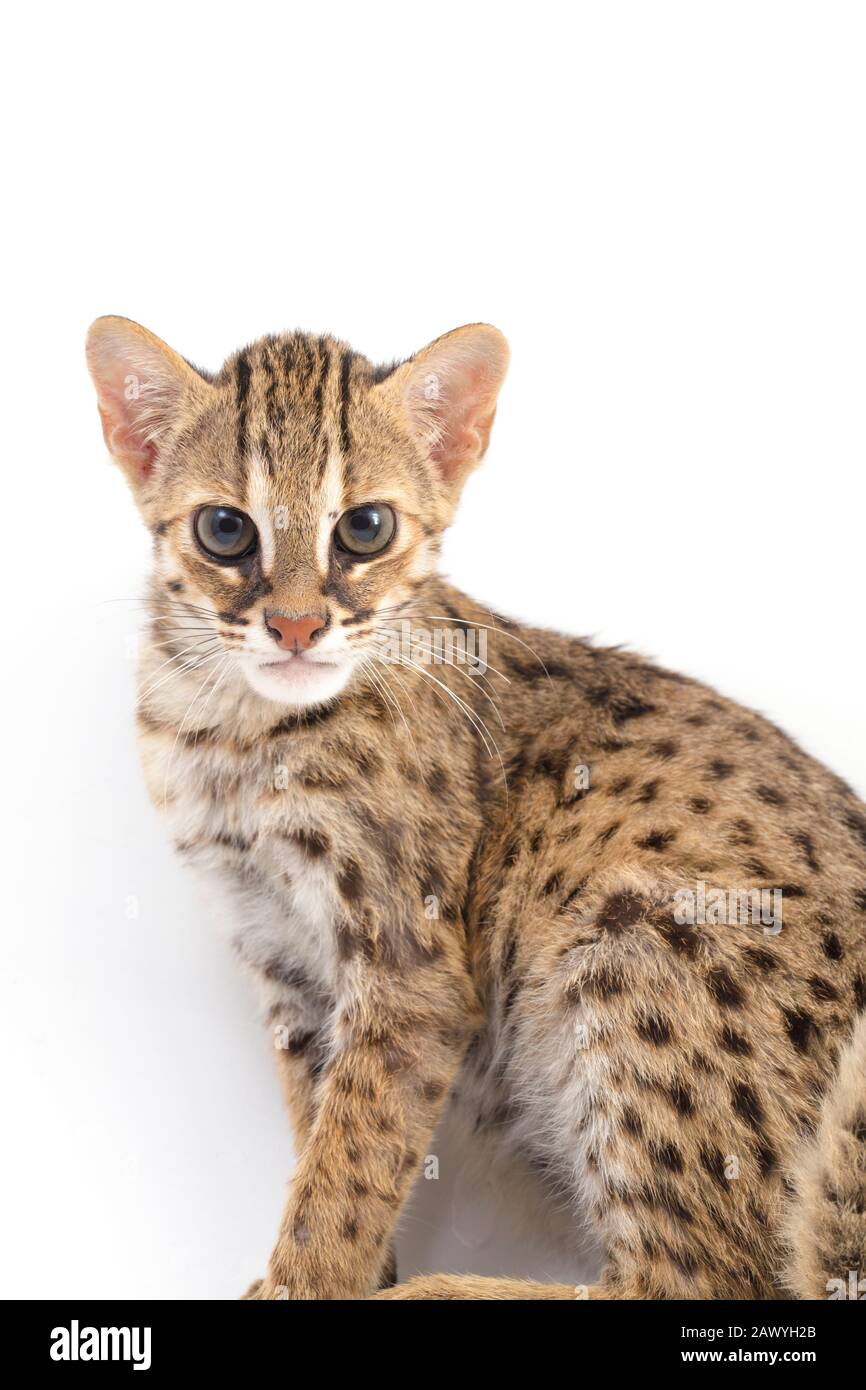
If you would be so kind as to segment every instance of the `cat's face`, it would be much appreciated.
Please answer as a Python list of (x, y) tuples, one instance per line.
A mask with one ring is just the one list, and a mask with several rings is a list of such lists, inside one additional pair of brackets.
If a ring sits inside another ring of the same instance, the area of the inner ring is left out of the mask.
[(497, 330), (482, 324), (455, 330), (400, 366), (382, 371), (335, 339), (295, 335), (264, 339), (234, 355), (214, 379), (199, 373), (153, 335), (127, 320), (105, 317), (91, 326), (87, 360), (96, 385), (107, 447), (123, 469), (154, 540), (153, 610), (172, 615), (171, 631), (186, 629), (195, 643), (217, 643), (253, 690), (266, 699), (295, 706), (315, 705), (338, 695), (369, 658), (383, 626), (411, 600), (415, 587), (435, 566), (440, 536), (452, 517), (462, 483), (486, 450), (497, 396), (507, 364), (507, 345)]

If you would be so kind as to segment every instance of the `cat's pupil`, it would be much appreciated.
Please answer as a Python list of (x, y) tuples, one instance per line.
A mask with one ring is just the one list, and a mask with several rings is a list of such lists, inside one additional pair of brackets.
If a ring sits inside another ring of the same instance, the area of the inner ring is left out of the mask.
[(351, 514), (349, 523), (352, 534), (357, 540), (368, 544), (375, 540), (381, 528), (381, 519), (377, 509), (370, 507), (365, 507), (355, 511)]
[(238, 535), (242, 527), (241, 517), (223, 514), (218, 515), (216, 521), (216, 529), (220, 538), (229, 541), (234, 540)]

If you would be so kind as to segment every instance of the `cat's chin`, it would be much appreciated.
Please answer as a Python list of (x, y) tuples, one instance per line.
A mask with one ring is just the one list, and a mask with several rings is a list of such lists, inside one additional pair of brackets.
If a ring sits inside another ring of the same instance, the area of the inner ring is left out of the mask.
[(351, 660), (319, 661), (296, 657), (272, 662), (251, 662), (243, 664), (244, 675), (252, 689), (260, 696), (279, 704), (300, 708), (319, 705), (337, 697), (348, 683), (354, 664)]

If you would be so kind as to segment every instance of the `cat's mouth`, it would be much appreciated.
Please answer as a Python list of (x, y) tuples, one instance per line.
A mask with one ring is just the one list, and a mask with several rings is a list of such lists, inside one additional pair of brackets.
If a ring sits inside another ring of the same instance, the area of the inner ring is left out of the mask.
[(342, 664), (338, 661), (311, 657), (304, 653), (290, 654), (273, 661), (259, 663), (261, 669), (275, 673), (303, 671), (314, 667), (335, 666)]
[(252, 687), (258, 694), (275, 701), (299, 706), (318, 704), (331, 699), (344, 688), (354, 664), (349, 656), (320, 656), (303, 652), (296, 654), (288, 654), (266, 662), (259, 659), (244, 665), (246, 677)]

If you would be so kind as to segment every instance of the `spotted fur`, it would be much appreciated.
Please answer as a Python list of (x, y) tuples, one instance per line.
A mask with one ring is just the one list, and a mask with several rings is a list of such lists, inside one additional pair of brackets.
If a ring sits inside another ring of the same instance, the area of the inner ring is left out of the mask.
[[(250, 1291), (253, 1298), (364, 1298), (394, 1280), (390, 1239), (435, 1126), (447, 1105), (484, 1141), (519, 1157), (571, 1223), (588, 1217), (606, 1253), (603, 1274), (591, 1290), (442, 1275), (383, 1290), (377, 1298), (721, 1298), (824, 1297), (832, 1279), (866, 1268), (863, 1026), (851, 1042), (866, 1002), (866, 810), (851, 790), (762, 717), (633, 655), (513, 623), (484, 609), (438, 577), (437, 554), (466, 474), (484, 455), (507, 354), (500, 335), (482, 325), (456, 331), (405, 364), (380, 369), (335, 339), (297, 334), (264, 339), (234, 355), (215, 377), (197, 371), (139, 326), (111, 318), (92, 327), (88, 351), (109, 448), (126, 473), (155, 544), (137, 721), (146, 777), (182, 856), (208, 873), (232, 908), (232, 947), (258, 979), (301, 1149), (268, 1275)], [(264, 697), (249, 674), (273, 650), (267, 615), (321, 615), (320, 649), (340, 666), (342, 684), (315, 700)], [(727, 889), (782, 889), (783, 930), (678, 920), (676, 894), (701, 880)], [(408, 621), (410, 629), (485, 633), (488, 669), (480, 676), (457, 664), (385, 664), (376, 641)], [(258, 527), (259, 550), (233, 569), (214, 565), (196, 545), (189, 520), (199, 506), (238, 506)], [(373, 500), (395, 508), (397, 538), (378, 558), (358, 563), (334, 549), (333, 526), (346, 508)]]

